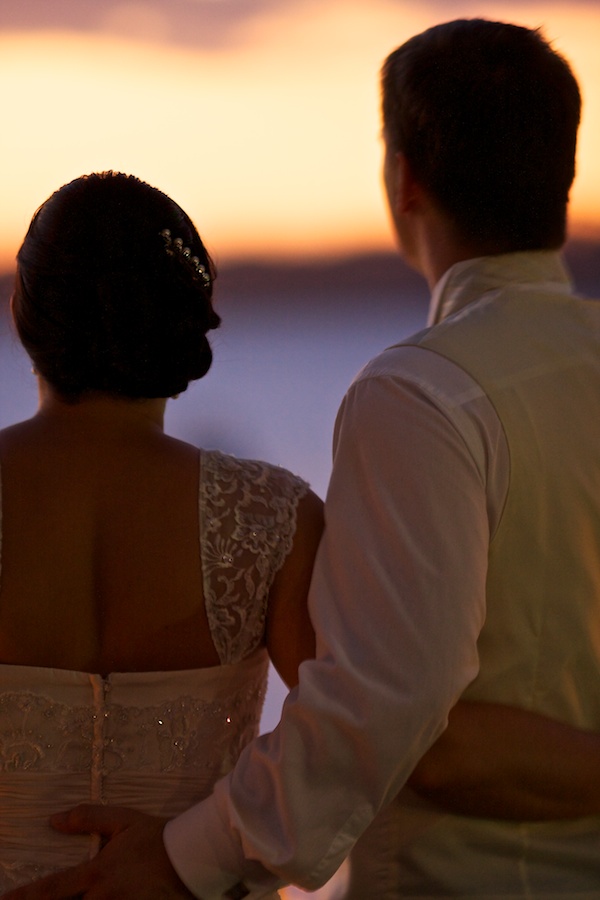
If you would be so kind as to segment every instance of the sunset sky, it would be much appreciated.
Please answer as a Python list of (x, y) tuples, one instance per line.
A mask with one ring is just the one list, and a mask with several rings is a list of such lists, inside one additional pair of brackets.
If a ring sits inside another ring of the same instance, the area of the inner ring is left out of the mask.
[(416, 31), (449, 18), (479, 15), (543, 28), (547, 37), (569, 58), (581, 82), (585, 102), (579, 154), (579, 170), (571, 206), (571, 233), (600, 236), (600, 17), (598, 0), (528, 2), (369, 0), (101, 0), (0, 0), (0, 93), (3, 105), (2, 164), (0, 168), (0, 269), (9, 268), (34, 210), (57, 186), (85, 172), (110, 168), (134, 173), (170, 194), (190, 213), (217, 259), (344, 254), (366, 249), (390, 249), (393, 245), (380, 185), (378, 69), (386, 54)]

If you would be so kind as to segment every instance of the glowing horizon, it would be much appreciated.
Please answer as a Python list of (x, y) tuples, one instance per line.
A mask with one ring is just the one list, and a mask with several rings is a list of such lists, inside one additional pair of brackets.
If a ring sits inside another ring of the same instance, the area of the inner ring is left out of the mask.
[[(3, 88), (5, 121), (12, 124), (4, 145), (0, 184), (0, 270), (10, 269), (33, 212), (54, 189), (82, 173), (112, 168), (133, 173), (170, 194), (192, 217), (217, 260), (236, 257), (276, 258), (339, 255), (394, 247), (380, 184), (378, 69), (386, 54), (410, 35), (446, 17), (432, 6), (427, 12), (416, 10), (407, 2), (334, 0), (324, 5), (308, 0), (291, 8), (273, 9), (252, 20), (232, 44), (208, 52), (175, 46), (160, 40), (161, 22), (157, 17), (145, 20), (145, 41), (131, 39), (126, 7), (98, 33), (46, 32), (0, 32), (0, 83)], [(519, 4), (487, 2), (482, 15), (539, 26), (571, 62), (583, 88), (584, 109), (578, 156), (578, 174), (571, 198), (570, 236), (600, 238), (600, 123), (592, 114), (600, 105), (600, 62), (595, 39), (600, 30), (600, 10), (584, 5)]]

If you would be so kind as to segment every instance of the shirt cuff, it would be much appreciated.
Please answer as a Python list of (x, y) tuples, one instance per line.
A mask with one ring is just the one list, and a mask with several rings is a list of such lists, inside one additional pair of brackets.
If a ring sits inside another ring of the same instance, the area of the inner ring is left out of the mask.
[(164, 829), (163, 838), (167, 854), (180, 879), (198, 900), (259, 900), (272, 895), (284, 882), (259, 864), (246, 860), (233, 831), (222, 815), (216, 797), (212, 795), (205, 800), (168, 822)]

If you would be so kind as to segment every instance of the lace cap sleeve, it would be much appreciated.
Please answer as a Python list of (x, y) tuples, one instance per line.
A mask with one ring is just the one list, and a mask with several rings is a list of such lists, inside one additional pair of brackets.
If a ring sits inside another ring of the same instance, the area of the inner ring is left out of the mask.
[(201, 457), (199, 509), (200, 513), (200, 536), (205, 604), (212, 637), (222, 664), (235, 663), (247, 656), (261, 644), (264, 634), (268, 595), (275, 576), (291, 549), (296, 527), (298, 502), (309, 489), (306, 483), (285, 469), (261, 461), (237, 459), (217, 451), (202, 451)]

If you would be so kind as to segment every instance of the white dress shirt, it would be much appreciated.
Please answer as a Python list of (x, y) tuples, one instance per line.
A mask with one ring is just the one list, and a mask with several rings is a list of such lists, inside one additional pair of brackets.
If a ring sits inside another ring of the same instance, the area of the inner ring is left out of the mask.
[[(182, 880), (199, 899), (212, 900), (246, 895), (233, 886), (243, 878), (252, 900), (289, 881), (313, 890), (330, 878), (379, 809), (397, 794), (416, 763), (445, 727), (449, 710), (478, 672), (477, 639), (485, 618), (485, 589), (488, 545), (504, 504), (509, 476), (508, 452), (500, 420), (481, 388), (457, 365), (425, 348), (399, 345), (384, 352), (360, 372), (343, 400), (335, 427), (332, 477), (326, 500), (326, 526), (311, 586), (310, 607), (318, 638), (317, 659), (301, 665), (300, 686), (287, 698), (279, 728), (247, 747), (232, 774), (219, 783), (213, 796), (169, 823), (164, 833), (167, 851)], [(429, 322), (441, 321), (474, 298), (456, 289), (456, 281), (468, 281), (471, 265), (462, 263), (450, 270), (433, 293)]]

